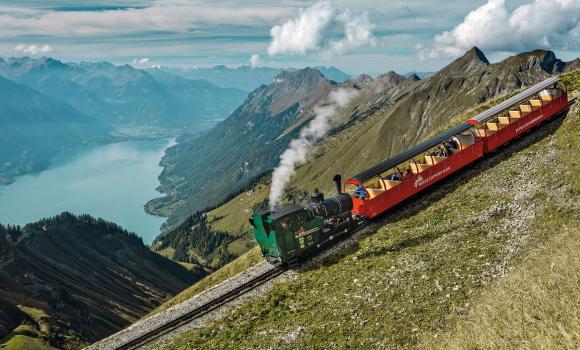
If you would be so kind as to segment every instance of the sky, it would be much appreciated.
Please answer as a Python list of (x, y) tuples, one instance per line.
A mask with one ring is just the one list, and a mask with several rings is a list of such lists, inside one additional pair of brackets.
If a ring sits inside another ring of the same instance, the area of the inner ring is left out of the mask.
[(580, 0), (457, 0), (441, 1), (397, 0), (387, 1), (365, 0), (296, 0), (275, 2), (262, 0), (130, 0), (100, 1), (26, 0), (12, 1), (0, 0), (0, 56), (50, 56), (66, 61), (110, 61), (117, 64), (128, 63), (138, 67), (149, 67), (155, 65), (189, 67), (206, 67), (223, 64), (230, 66), (250, 65), (254, 66), (295, 67), (333, 65), (353, 75), (363, 73), (375, 74), (392, 70), (402, 73), (413, 71), (436, 71), (474, 46), (479, 46), (493, 63), (517, 52), (540, 48), (554, 50), (560, 59), (570, 60), (580, 56)]

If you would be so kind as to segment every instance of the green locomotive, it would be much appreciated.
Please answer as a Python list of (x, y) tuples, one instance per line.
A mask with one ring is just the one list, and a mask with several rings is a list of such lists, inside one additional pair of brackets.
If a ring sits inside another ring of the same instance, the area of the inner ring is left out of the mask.
[(349, 194), (340, 193), (340, 176), (335, 176), (338, 194), (325, 200), (323, 195), (317, 191), (311, 196), (310, 204), (304, 206), (293, 204), (284, 204), (272, 210), (268, 208), (257, 212), (249, 219), (254, 229), (254, 234), (264, 256), (270, 261), (282, 261), (287, 262), (297, 260), (320, 247), (324, 244), (349, 231), (354, 225), (352, 214), (352, 199)]

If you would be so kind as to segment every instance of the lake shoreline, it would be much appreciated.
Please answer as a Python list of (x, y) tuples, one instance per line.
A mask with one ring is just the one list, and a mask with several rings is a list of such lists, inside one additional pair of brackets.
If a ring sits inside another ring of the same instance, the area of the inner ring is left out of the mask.
[(153, 215), (146, 210), (146, 202), (161, 195), (157, 190), (160, 184), (158, 178), (163, 169), (160, 163), (167, 149), (175, 144), (175, 137), (157, 137), (149, 138), (131, 136), (119, 137), (113, 142), (94, 145), (85, 145), (62, 152), (52, 158), (45, 170), (13, 177), (2, 177), (0, 188), (0, 222), (8, 224), (22, 225), (66, 211), (80, 214), (87, 213), (118, 224), (142, 237), (146, 244), (150, 244), (156, 236), (161, 233), (161, 226), (167, 218), (159, 215)]

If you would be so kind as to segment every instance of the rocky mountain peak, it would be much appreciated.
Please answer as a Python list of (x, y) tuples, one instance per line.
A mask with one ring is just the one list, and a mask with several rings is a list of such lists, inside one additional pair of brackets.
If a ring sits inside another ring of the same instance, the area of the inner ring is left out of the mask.
[(318, 70), (308, 67), (303, 69), (291, 72), (284, 71), (279, 74), (273, 79), (272, 83), (263, 90), (256, 94), (250, 95), (261, 104), (267, 102), (270, 111), (269, 115), (275, 115), (287, 109), (298, 102), (303, 108), (308, 108), (321, 96), (331, 89), (334, 83), (325, 78)]
[(394, 86), (405, 80), (405, 77), (393, 71), (389, 71), (389, 72), (383, 74), (378, 77), (377, 80), (387, 86)]
[(568, 67), (573, 66), (574, 62), (567, 63), (557, 58), (553, 51), (539, 49), (528, 52), (521, 53), (505, 60), (505, 63), (512, 67), (512, 68), (520, 71), (529, 70), (534, 70), (543, 71), (549, 74), (554, 74), (563, 72)]
[(409, 75), (406, 80), (411, 81), (418, 81), (422, 79), (416, 74), (414, 73), (410, 75)]
[(474, 47), (468, 51), (464, 54), (463, 58), (471, 60), (478, 60), (486, 64), (490, 63), (483, 52), (477, 47)]
[(490, 64), (488, 60), (482, 51), (478, 47), (474, 47), (469, 50), (462, 56), (456, 59), (451, 63), (439, 71), (435, 76), (445, 76), (449, 77), (456, 76), (462, 76), (466, 73), (473, 72), (478, 70), (484, 68)]
[(273, 78), (273, 83), (286, 83), (294, 85), (297, 84), (301, 84), (305, 82), (315, 82), (321, 79), (327, 79), (319, 71), (311, 67), (307, 67), (296, 71), (283, 71)]

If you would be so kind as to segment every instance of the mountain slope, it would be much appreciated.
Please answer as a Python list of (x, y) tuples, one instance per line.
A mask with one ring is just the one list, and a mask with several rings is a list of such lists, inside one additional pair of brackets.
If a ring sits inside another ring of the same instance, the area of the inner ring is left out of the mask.
[[(80, 216), (64, 213), (50, 219), (44, 219), (20, 228), (0, 226), (0, 304), (7, 306), (0, 315), (0, 339), (5, 338), (18, 324), (26, 324), (34, 328), (41, 339), (48, 341), (54, 346), (63, 346), (68, 336), (78, 341), (96, 341), (126, 326), (156, 307), (161, 301), (185, 288), (201, 276), (202, 272), (192, 273), (177, 264), (151, 252), (137, 236), (124, 230), (117, 225), (84, 215)], [(42, 320), (35, 320), (28, 315), (25, 308), (33, 309), (46, 315)]]
[(26, 172), (37, 171), (45, 167), (51, 157), (61, 152), (83, 144), (107, 141), (111, 139), (109, 134), (112, 129), (108, 126), (80, 112), (65, 102), (57, 99), (46, 96), (28, 87), (15, 83), (0, 76), (0, 176), (8, 177), (18, 175)]
[(263, 86), (251, 93), (246, 101), (233, 114), (202, 137), (186, 140), (182, 139), (178, 140), (179, 144), (167, 150), (162, 162), (165, 168), (160, 176), (161, 190), (169, 195), (151, 202), (147, 205), (153, 210), (161, 206), (172, 207), (169, 225), (175, 225), (194, 211), (216, 204), (230, 194), (244, 187), (250, 180), (271, 169), (277, 160), (279, 155), (298, 130), (295, 123), (300, 123), (312, 116), (312, 107), (333, 88), (333, 83), (324, 78), (320, 72), (310, 68), (299, 71), (280, 73), (270, 86)]
[[(543, 247), (552, 237), (560, 239), (577, 237), (578, 218), (579, 166), (574, 160), (580, 150), (577, 130), (580, 125), (580, 110), (577, 104), (567, 117), (554, 119), (520, 138), (481, 161), (389, 213), (366, 232), (345, 243), (345, 249), (322, 258), (293, 279), (278, 284), (256, 300), (251, 301), (221, 320), (190, 331), (165, 348), (170, 349), (202, 348), (207, 349), (226, 349), (249, 348), (255, 349), (336, 348), (446, 348), (445, 343), (438, 345), (438, 339), (456, 322), (460, 322), (487, 286), (498, 283), (534, 251)], [(503, 310), (496, 320), (503, 326), (499, 334), (506, 334), (508, 348), (520, 346), (521, 333), (528, 334), (526, 345), (558, 349), (563, 344), (576, 344), (579, 330), (576, 317), (568, 310), (551, 314), (542, 312), (544, 305), (526, 305), (510, 300), (522, 310)], [(543, 297), (565, 304), (578, 298), (573, 279), (567, 286), (574, 295), (567, 295), (556, 285), (549, 286)], [(579, 71), (564, 76), (572, 95), (578, 95)], [(499, 344), (496, 333), (490, 332), (491, 339), (484, 343), (456, 343), (458, 348)], [(547, 273), (562, 270), (562, 266), (550, 266), (551, 258), (539, 262)], [(547, 324), (556, 325), (540, 335), (525, 332)], [(579, 266), (565, 267), (577, 280)], [(508, 323), (513, 315), (523, 323)], [(508, 300), (494, 300), (495, 303), (511, 305)], [(549, 319), (538, 319), (533, 316), (543, 315)], [(459, 115), (453, 122), (464, 120)]]

